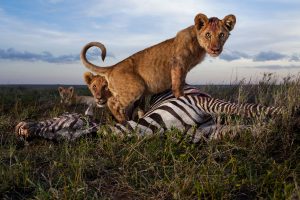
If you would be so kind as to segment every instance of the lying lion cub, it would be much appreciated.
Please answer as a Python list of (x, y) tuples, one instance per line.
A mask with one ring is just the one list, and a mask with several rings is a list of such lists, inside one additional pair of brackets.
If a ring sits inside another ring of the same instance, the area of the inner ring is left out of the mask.
[(117, 120), (121, 122), (125, 121), (125, 109), (144, 94), (156, 94), (172, 87), (173, 94), (178, 98), (183, 95), (183, 88), (185, 81), (185, 77), (190, 70), (204, 59), (206, 53), (214, 57), (218, 56), (222, 51), (224, 45), (234, 27), (236, 20), (235, 15), (229, 15), (220, 20), (214, 17), (208, 19), (206, 15), (202, 14), (197, 14), (194, 20), (194, 25), (182, 30), (177, 33), (176, 37), (170, 39), (136, 53), (120, 62), (110, 67), (99, 67), (89, 62), (86, 57), (86, 53), (89, 48), (95, 46), (99, 47), (102, 51), (102, 60), (104, 60), (106, 55), (106, 49), (103, 44), (96, 42), (89, 43), (83, 48), (80, 56), (83, 63), (87, 68), (96, 73), (105, 77), (108, 82), (108, 87), (114, 97), (113, 104), (118, 105), (119, 112), (115, 111)]
[(88, 105), (88, 107), (86, 111), (85, 110), (85, 115), (89, 115), (92, 116), (93, 114), (93, 110), (96, 106), (96, 104), (92, 96), (78, 96), (74, 90), (74, 87), (65, 88), (63, 87), (58, 87), (58, 89), (60, 96), (61, 100), (60, 101), (61, 103), (66, 105), (69, 106), (77, 104)]

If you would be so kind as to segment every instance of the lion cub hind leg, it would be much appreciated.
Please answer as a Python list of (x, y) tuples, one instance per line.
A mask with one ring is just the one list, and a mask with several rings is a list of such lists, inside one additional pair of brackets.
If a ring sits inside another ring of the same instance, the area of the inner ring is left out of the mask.
[(136, 121), (141, 118), (142, 118), (145, 112), (144, 111), (146, 106), (145, 103), (146, 105), (145, 98), (146, 98), (143, 94), (139, 99), (129, 106), (126, 110), (126, 116), (128, 116), (130, 120), (132, 120)]

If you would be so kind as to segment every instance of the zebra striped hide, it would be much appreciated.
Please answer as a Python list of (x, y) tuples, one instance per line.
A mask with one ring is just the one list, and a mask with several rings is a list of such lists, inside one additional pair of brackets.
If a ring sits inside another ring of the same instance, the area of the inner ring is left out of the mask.
[[(161, 134), (168, 130), (175, 128), (180, 131), (194, 143), (199, 142), (201, 138), (211, 139), (218, 138), (227, 133), (243, 128), (248, 128), (247, 126), (235, 127), (216, 124), (215, 116), (222, 114), (239, 115), (247, 117), (266, 116), (271, 116), (283, 113), (280, 107), (268, 107), (256, 104), (237, 104), (228, 102), (213, 98), (209, 95), (200, 91), (198, 88), (186, 85), (184, 88), (185, 95), (177, 99), (173, 95), (171, 90), (166, 91), (152, 97), (150, 109), (146, 112), (144, 116), (137, 121), (130, 120), (122, 124), (118, 123), (111, 125), (105, 124), (109, 133), (121, 136), (129, 136), (133, 134), (140, 136), (152, 135), (156, 133)], [(65, 114), (55, 118), (39, 122), (20, 122), (16, 127), (16, 132), (17, 136), (22, 138), (33, 137), (40, 137), (55, 140), (65, 139), (68, 140), (74, 140), (77, 138), (97, 132), (103, 124), (98, 124), (87, 117), (76, 113), (71, 114)]]

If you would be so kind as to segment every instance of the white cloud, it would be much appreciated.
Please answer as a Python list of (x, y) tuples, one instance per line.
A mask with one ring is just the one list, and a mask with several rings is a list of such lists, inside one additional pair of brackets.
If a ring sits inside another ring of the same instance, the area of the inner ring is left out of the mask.
[(1, 65), (10, 67), (1, 67), (0, 80), (0, 84), (84, 84), (83, 77), (83, 73), (87, 70), (77, 63), (73, 64), (62, 65), (39, 62), (34, 62), (29, 64), (21, 62), (9, 61), (2, 61)]
[(265, 2), (270, 3), (275, 3), (290, 4), (298, 4), (299, 5), (300, 4), (298, 0), (287, 0), (289, 1), (285, 0), (255, 0), (256, 2), (260, 2), (267, 3)]
[(50, 27), (46, 26), (43, 27), (37, 24), (32, 23), (23, 21), (14, 17), (2, 14), (0, 18), (0, 30), (1, 28), (0, 37), (0, 44), (2, 48), (16, 48), (19, 50), (29, 50), (33, 52), (39, 53), (42, 51), (50, 51), (59, 54), (71, 53), (75, 53), (80, 51), (79, 49), (74, 51), (74, 47), (79, 47), (81, 42), (82, 44), (83, 38), (79, 34), (75, 34), (68, 32), (56, 30)]
[(103, 15), (121, 14), (125, 14), (129, 16), (141, 16), (150, 15), (154, 16), (156, 15), (160, 16), (173, 15), (178, 16), (177, 19), (181, 17), (192, 16), (200, 11), (209, 10), (209, 6), (202, 1), (188, 0), (184, 1), (168, 0), (163, 1), (157, 0), (125, 0), (121, 1), (111, 0), (104, 0), (102, 1), (93, 1), (90, 5), (85, 11), (85, 14), (92, 17), (103, 17)]
[(64, 0), (48, 0), (49, 3), (56, 4), (62, 2)]
[(250, 79), (252, 83), (257, 83), (262, 77), (264, 73), (271, 73), (276, 74), (279, 78), (286, 77), (292, 74), (299, 74), (300, 69), (300, 65), (296, 63), (292, 64), (285, 60), (280, 61), (260, 62), (255, 62), (255, 63), (248, 59), (243, 59), (237, 60), (230, 62), (224, 62), (217, 58), (212, 58), (207, 56), (205, 61), (194, 68), (188, 73), (187, 78), (187, 83), (192, 84), (227, 84), (234, 83), (238, 80), (241, 80), (245, 78), (247, 83)]
[[(29, 51), (33, 53), (40, 53), (44, 51), (49, 51), (55, 56), (70, 54), (78, 54), (84, 44), (90, 41), (99, 41), (104, 43), (110, 53), (115, 55), (116, 59), (110, 58), (105, 61), (105, 65), (118, 62), (135, 52), (174, 36), (180, 30), (193, 24), (194, 16), (201, 11), (208, 16), (216, 16), (221, 18), (230, 13), (237, 15), (237, 24), (224, 48), (224, 55), (227, 60), (236, 60), (229, 63), (219, 59), (209, 59), (196, 68), (189, 80), (196, 81), (203, 78), (214, 80), (228, 80), (227, 74), (231, 74), (232, 69), (241, 68), (240, 74), (246, 76), (263, 70), (257, 68), (249, 69), (242, 68), (244, 66), (263, 66), (259, 62), (255, 64), (252, 60), (253, 56), (263, 52), (273, 51), (285, 55), (297, 55), (289, 58), (297, 65), (300, 45), (300, 26), (297, 26), (300, 14), (294, 9), (290, 11), (283, 7), (281, 12), (260, 7), (264, 1), (257, 0), (258, 6), (250, 2), (227, 0), (229, 1), (179, 0), (167, 0), (163, 1), (155, 0), (92, 0), (84, 1), (78, 0), (72, 1), (72, 5), (68, 5), (70, 1), (56, 0), (46, 0), (53, 5), (49, 7), (54, 10), (51, 15), (55, 16), (64, 9), (69, 11), (59, 19), (55, 17), (56, 21), (48, 21), (47, 17), (36, 20), (10, 15), (0, 8), (0, 45), (2, 49), (14, 48), (20, 51)], [(286, 3), (284, 0), (267, 0), (267, 1), (286, 5), (297, 4), (298, 0), (293, 0)], [(42, 9), (34, 12), (44, 12)], [(249, 60), (246, 55), (252, 55)], [(274, 63), (279, 66), (284, 63)], [(267, 65), (274, 65), (268, 61)]]

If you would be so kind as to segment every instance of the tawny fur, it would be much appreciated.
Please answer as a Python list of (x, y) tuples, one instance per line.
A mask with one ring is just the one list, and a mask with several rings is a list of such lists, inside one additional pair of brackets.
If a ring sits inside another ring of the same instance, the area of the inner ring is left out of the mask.
[[(108, 88), (108, 83), (104, 77), (99, 75), (95, 75), (90, 72), (85, 72), (84, 75), (84, 79), (88, 87), (91, 92), (98, 107), (103, 107), (107, 106), (115, 118), (118, 120), (118, 118), (122, 117), (122, 113), (123, 111), (118, 101), (116, 101), (110, 90)], [(135, 105), (131, 105), (125, 112), (127, 117), (131, 119), (135, 117), (133, 108), (138, 107)], [(138, 108), (137, 112), (138, 118), (141, 118), (144, 114), (144, 110), (139, 107)], [(143, 108), (144, 108), (144, 104), (145, 102), (140, 103), (142, 104)]]
[(83, 63), (87, 68), (96, 73), (105, 77), (108, 82), (108, 87), (114, 97), (114, 101), (123, 111), (120, 112), (121, 117), (117, 118), (120, 122), (125, 121), (124, 110), (143, 95), (148, 94), (156, 94), (172, 87), (173, 93), (177, 98), (183, 95), (183, 88), (187, 73), (195, 66), (202, 61), (207, 53), (215, 58), (222, 52), (223, 46), (229, 36), (229, 32), (233, 29), (236, 22), (235, 15), (229, 15), (220, 20), (216, 17), (208, 18), (203, 14), (197, 14), (194, 20), (194, 25), (182, 30), (177, 33), (176, 37), (170, 39), (136, 53), (120, 62), (110, 67), (103, 67), (97, 66), (89, 62), (86, 58), (86, 53), (89, 48), (95, 46), (99, 47), (102, 51), (102, 60), (104, 60), (106, 55), (106, 49), (104, 45), (98, 42), (92, 42), (87, 44), (82, 50), (81, 55), (81, 59)]
[(96, 104), (93, 97), (91, 96), (78, 96), (75, 91), (73, 87), (66, 88), (62, 87), (58, 87), (58, 89), (61, 99), (61, 103), (69, 106), (78, 104), (87, 105), (89, 106), (85, 112), (86, 115), (93, 115), (93, 108), (96, 107)]
[(86, 72), (85, 74), (84, 72), (84, 79), (88, 87), (91, 92), (98, 107), (103, 107), (107, 105), (114, 117), (118, 120), (124, 115), (121, 107), (120, 104), (112, 94), (108, 88), (108, 83), (105, 78), (99, 75), (94, 75), (90, 72)]

